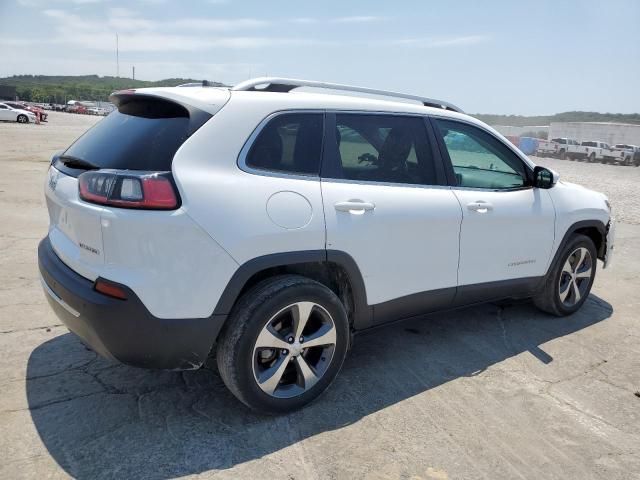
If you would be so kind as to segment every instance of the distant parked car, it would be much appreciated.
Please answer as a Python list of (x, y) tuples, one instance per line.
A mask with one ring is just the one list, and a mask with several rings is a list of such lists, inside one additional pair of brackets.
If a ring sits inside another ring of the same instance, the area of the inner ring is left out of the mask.
[(591, 163), (598, 161), (604, 163), (615, 162), (619, 153), (617, 152), (605, 142), (599, 141), (583, 141), (578, 149), (577, 153), (575, 154), (575, 158), (580, 159), (585, 159)]
[(538, 139), (537, 149), (536, 152), (536, 156), (543, 157), (547, 157), (556, 156), (558, 152), (558, 144), (552, 141), (547, 140), (543, 139)]
[(0, 103), (0, 120), (5, 121), (11, 121), (21, 123), (25, 123), (36, 122), (36, 115), (32, 112), (23, 109), (19, 109), (11, 107), (5, 103)]
[(88, 113), (88, 109), (84, 105), (77, 103), (75, 104), (66, 106), (66, 111), (70, 113), (86, 114)]
[(567, 158), (570, 160), (576, 160), (580, 144), (574, 139), (567, 138), (561, 137), (563, 138), (555, 138), (551, 141), (558, 144), (557, 154), (558, 158), (563, 159)]
[(640, 147), (635, 145), (623, 144), (616, 144), (614, 148), (620, 155), (619, 162), (624, 165), (631, 165), (640, 166)]
[(47, 113), (41, 108), (37, 106), (30, 105), (20, 102), (16, 102), (6, 101), (5, 104), (12, 108), (17, 109), (26, 110), (31, 112), (35, 114), (38, 119), (42, 122), (47, 120)]

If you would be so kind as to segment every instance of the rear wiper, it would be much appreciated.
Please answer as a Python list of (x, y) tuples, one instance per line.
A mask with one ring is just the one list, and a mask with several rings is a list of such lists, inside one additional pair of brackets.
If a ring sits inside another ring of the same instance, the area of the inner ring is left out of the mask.
[(87, 161), (77, 157), (66, 155), (62, 155), (57, 158), (66, 166), (70, 168), (82, 169), (87, 170), (96, 170), (101, 168)]

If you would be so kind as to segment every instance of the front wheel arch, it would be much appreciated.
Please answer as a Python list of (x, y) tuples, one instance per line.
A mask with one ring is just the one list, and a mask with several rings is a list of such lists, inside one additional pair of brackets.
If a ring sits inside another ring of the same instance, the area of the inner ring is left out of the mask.
[(565, 233), (560, 243), (557, 248), (553, 258), (547, 270), (545, 277), (553, 270), (572, 236), (576, 234), (583, 234), (591, 239), (596, 247), (597, 258), (603, 261), (606, 248), (606, 225), (602, 222), (598, 220), (585, 220), (574, 223), (570, 226)]

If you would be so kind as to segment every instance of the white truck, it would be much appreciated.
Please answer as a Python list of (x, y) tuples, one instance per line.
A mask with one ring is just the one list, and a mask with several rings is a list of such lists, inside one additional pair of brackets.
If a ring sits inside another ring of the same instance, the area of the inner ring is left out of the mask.
[(598, 161), (605, 163), (615, 162), (620, 157), (620, 153), (606, 143), (601, 141), (583, 141), (579, 147), (576, 154), (574, 154), (575, 158), (582, 160), (584, 159), (591, 163)]
[(557, 148), (556, 153), (558, 158), (565, 159), (574, 160), (579, 157), (579, 153), (580, 143), (574, 139), (562, 137), (563, 138), (553, 138), (552, 141), (557, 144)]
[(640, 166), (640, 147), (635, 145), (623, 144), (616, 144), (614, 148), (619, 154), (618, 160), (619, 164), (628, 165)]
[(536, 150), (536, 156), (541, 157), (552, 157), (557, 155), (559, 146), (556, 142), (548, 140), (542, 139), (538, 139), (538, 144)]

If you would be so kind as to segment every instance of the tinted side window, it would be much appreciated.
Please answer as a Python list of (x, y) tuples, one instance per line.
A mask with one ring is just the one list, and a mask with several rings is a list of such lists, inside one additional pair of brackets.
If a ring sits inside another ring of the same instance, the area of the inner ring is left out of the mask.
[(250, 149), (246, 162), (249, 167), (268, 170), (315, 175), (319, 175), (323, 129), (323, 113), (291, 113), (279, 115), (271, 120), (260, 132)]
[(448, 120), (436, 119), (437, 128), (445, 143), (456, 177), (458, 186), (493, 189), (509, 189), (521, 187), (528, 185), (526, 168), (520, 158), (505, 145), (488, 133), (476, 127), (463, 123)]
[(363, 114), (336, 114), (336, 134), (338, 157), (342, 173), (342, 178), (352, 180), (431, 185), (436, 184), (436, 176), (433, 159), (426, 135), (424, 120), (418, 117), (407, 117), (387, 115)]

